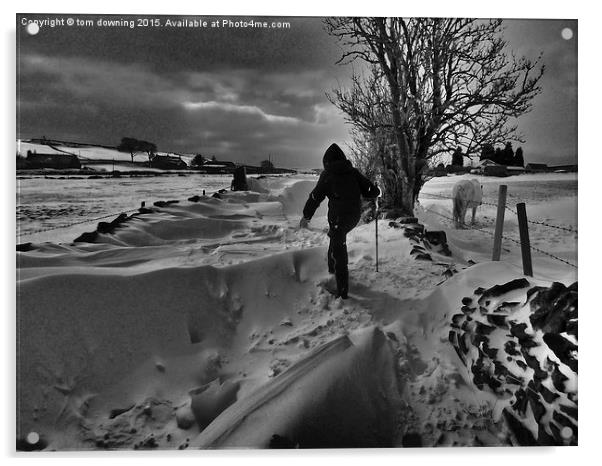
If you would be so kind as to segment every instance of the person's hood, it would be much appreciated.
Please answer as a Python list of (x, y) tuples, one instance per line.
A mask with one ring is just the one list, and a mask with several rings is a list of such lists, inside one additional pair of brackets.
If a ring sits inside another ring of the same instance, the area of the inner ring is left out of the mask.
[(336, 173), (340, 173), (348, 171), (353, 168), (351, 163), (346, 157), (344, 153), (340, 147), (336, 143), (332, 143), (325, 152), (323, 157), (323, 161), (324, 169), (328, 171)]

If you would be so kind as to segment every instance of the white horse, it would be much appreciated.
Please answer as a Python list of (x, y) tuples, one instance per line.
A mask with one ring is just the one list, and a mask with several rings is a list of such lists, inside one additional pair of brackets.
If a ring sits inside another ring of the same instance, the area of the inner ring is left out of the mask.
[(470, 180), (460, 180), (454, 185), (452, 193), (453, 197), (453, 215), (454, 225), (457, 229), (465, 224), (465, 217), (468, 208), (472, 208), (472, 220), (471, 224), (474, 225), (475, 219), (476, 209), (482, 202), (482, 187), (477, 179)]

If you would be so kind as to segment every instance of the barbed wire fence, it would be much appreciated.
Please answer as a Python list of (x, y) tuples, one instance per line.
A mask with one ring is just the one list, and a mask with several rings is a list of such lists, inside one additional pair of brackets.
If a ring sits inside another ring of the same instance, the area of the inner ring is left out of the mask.
[(71, 227), (83, 224), (90, 223), (109, 218), (116, 218), (124, 214), (129, 214), (140, 211), (139, 208), (133, 209), (108, 214), (101, 216), (68, 223), (66, 224), (57, 225), (50, 227), (27, 231), (26, 233), (18, 233), (19, 238), (22, 238), (34, 235), (35, 234), (44, 233), (55, 230), (71, 228)]
[[(570, 227), (563, 226), (551, 224), (544, 221), (531, 220), (527, 220), (529, 224), (534, 224), (556, 229), (573, 233), (578, 234), (578, 230)], [(420, 196), (430, 197), (433, 198), (453, 200), (453, 197), (435, 194), (433, 193), (421, 193)], [(517, 211), (511, 208), (512, 207), (505, 206), (506, 210), (507, 210), (515, 215), (518, 215)], [(490, 206), (497, 207), (497, 203), (487, 202), (483, 201), (481, 204)]]
[[(578, 268), (578, 266), (558, 256), (529, 244), (529, 247), (533, 250), (560, 262), (561, 262), (574, 268)], [(578, 230), (573, 228), (550, 224), (542, 221), (526, 220), (530, 223), (578, 234)], [(472, 230), (478, 231), (493, 237), (496, 237), (493, 232), (467, 224), (465, 226)], [(454, 200), (449, 196), (440, 195), (432, 193), (422, 193), (419, 195), (434, 198)], [(425, 211), (433, 213), (450, 221), (454, 222), (453, 218), (431, 209), (425, 208)], [(506, 240), (522, 246), (522, 242), (506, 235), (502, 235), (502, 238)], [(481, 204), (497, 207), (497, 203), (483, 202)], [(511, 208), (506, 206), (506, 209), (518, 216), (518, 212)]]

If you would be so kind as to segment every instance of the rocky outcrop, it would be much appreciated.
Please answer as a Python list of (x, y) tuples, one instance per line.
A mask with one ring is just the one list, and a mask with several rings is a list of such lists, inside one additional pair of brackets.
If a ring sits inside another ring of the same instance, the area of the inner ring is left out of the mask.
[(503, 415), (517, 445), (576, 445), (578, 440), (577, 418), (578, 408), (577, 385), (578, 353), (577, 330), (577, 283), (567, 287), (560, 283), (553, 283), (549, 288), (532, 286), (524, 277), (487, 289), (476, 289), (473, 296), (463, 298), (460, 312), (451, 317), (449, 339), (459, 357), (471, 373), (472, 381), (477, 388), (494, 392), (505, 405)]

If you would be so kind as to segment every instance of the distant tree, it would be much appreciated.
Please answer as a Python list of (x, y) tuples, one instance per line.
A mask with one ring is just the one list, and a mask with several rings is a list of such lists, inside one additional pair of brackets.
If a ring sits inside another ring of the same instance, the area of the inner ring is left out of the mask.
[(203, 165), (205, 161), (205, 158), (200, 154), (196, 154), (192, 160), (191, 162), (191, 166), (195, 167), (199, 167)]
[(272, 170), (275, 168), (273, 163), (269, 160), (266, 159), (266, 160), (261, 161), (260, 166), (262, 170)]
[(123, 137), (121, 142), (116, 149), (121, 152), (126, 152), (130, 153), (132, 163), (134, 160), (135, 153), (140, 151), (139, 141), (137, 139), (128, 137)]
[(217, 160), (215, 155), (214, 154), (211, 158), (211, 160), (212, 162), (216, 162)]
[(457, 147), (454, 152), (452, 156), (452, 166), (456, 166), (461, 167), (463, 166), (463, 159), (464, 157), (463, 152), (461, 147)]
[(149, 161), (149, 162), (156, 156), (157, 148), (156, 144), (146, 141), (143, 140), (139, 141), (139, 150), (147, 153)]
[(524, 162), (523, 151), (521, 147), (518, 147), (515, 153), (514, 158), (513, 165), (519, 167), (524, 167)]
[(494, 146), (490, 143), (484, 143), (481, 150), (480, 160), (486, 160), (484, 159), (494, 160), (495, 154), (495, 150)]
[(501, 163), (504, 165), (513, 165), (514, 159), (514, 153), (511, 142), (506, 142), (504, 149), (502, 151), (502, 159)]

